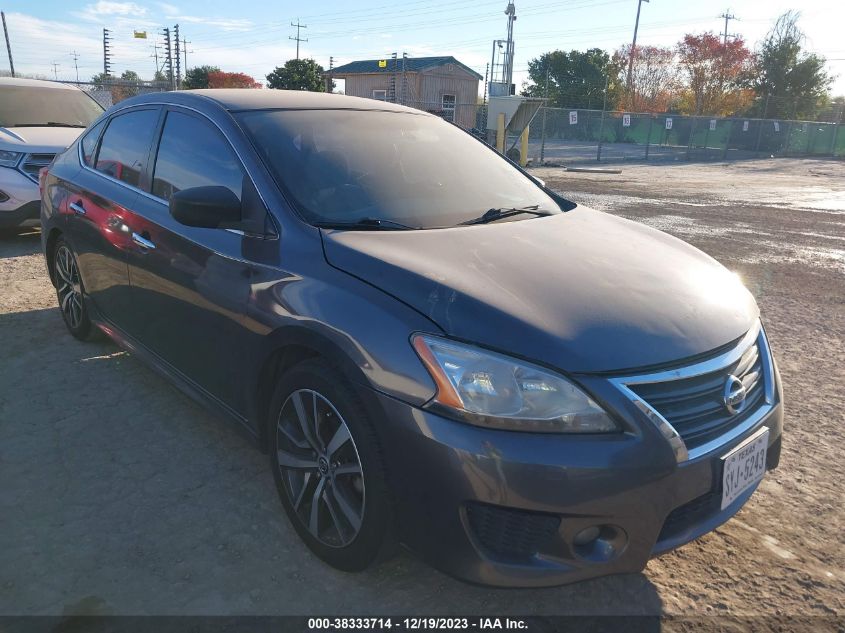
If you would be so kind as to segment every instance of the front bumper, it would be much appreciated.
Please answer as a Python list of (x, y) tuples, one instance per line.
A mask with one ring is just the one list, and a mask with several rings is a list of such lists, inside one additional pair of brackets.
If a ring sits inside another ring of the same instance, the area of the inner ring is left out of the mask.
[[(720, 510), (722, 456), (766, 425), (770, 429), (768, 469), (777, 466), (784, 409), (779, 401), (753, 428), (708, 454), (680, 464), (657, 428), (638, 419), (636, 432), (603, 436), (555, 436), (489, 430), (446, 419), (381, 394), (375, 394), (384, 415), (379, 430), (386, 448), (387, 465), (398, 514), (400, 540), (435, 567), (469, 582), (500, 586), (550, 586), (611, 574), (641, 571), (651, 557), (681, 545), (715, 528), (735, 514), (755, 491), (750, 488), (724, 510)], [(575, 543), (577, 533), (591, 526), (604, 526), (596, 546), (584, 548)]]
[(15, 169), (0, 167), (0, 228), (6, 228), (18, 226), (30, 220), (39, 220), (40, 199), (38, 185)]

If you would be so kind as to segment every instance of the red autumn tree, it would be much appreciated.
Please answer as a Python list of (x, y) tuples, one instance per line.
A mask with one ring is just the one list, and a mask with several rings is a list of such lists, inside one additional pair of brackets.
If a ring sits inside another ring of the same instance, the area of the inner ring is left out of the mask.
[(246, 89), (261, 88), (261, 84), (250, 76), (243, 73), (233, 73), (222, 71), (208, 72), (208, 87), (213, 89), (228, 88), (241, 88)]
[[(666, 112), (671, 104), (673, 96), (677, 89), (677, 68), (674, 62), (675, 51), (670, 48), (651, 46), (637, 46), (631, 58), (631, 45), (625, 45), (617, 50), (613, 59), (623, 71), (624, 91), (620, 106), (625, 110), (637, 112)], [(628, 68), (630, 59), (633, 59), (632, 68)]]
[(709, 31), (700, 35), (686, 34), (676, 48), (682, 83), (680, 109), (684, 114), (728, 116), (744, 109), (753, 101), (753, 91), (748, 88), (752, 55), (741, 37), (735, 37), (725, 42)]

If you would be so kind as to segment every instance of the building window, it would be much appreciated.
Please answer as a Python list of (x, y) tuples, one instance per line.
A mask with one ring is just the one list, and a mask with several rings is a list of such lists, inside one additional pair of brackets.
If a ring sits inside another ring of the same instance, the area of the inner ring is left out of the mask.
[(382, 89), (383, 90), (372, 90), (372, 98), (377, 100), (386, 101), (387, 99), (387, 91)]
[(454, 122), (456, 105), (456, 95), (444, 94), (441, 103), (444, 119)]

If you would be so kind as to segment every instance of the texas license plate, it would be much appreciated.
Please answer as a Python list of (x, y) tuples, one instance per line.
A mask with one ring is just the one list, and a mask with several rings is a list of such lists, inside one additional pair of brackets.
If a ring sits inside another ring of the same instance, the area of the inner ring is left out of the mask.
[(759, 482), (764, 476), (766, 469), (766, 455), (768, 443), (769, 429), (764, 427), (754, 435), (722, 458), (724, 463), (723, 476), (723, 492), (721, 506), (723, 510), (745, 491)]

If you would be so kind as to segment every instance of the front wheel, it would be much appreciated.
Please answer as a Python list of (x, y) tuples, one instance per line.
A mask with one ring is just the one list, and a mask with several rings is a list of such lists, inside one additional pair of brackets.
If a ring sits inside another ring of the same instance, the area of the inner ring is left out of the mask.
[(92, 333), (92, 324), (88, 315), (83, 296), (83, 288), (76, 257), (70, 247), (63, 239), (59, 238), (54, 249), (53, 265), (56, 289), (59, 306), (65, 325), (73, 336), (81, 340), (88, 340)]
[(285, 374), (275, 393), (268, 429), (270, 460), (281, 501), (297, 533), (316, 555), (332, 566), (345, 571), (360, 571), (369, 566), (392, 540), (392, 511), (379, 444), (362, 402), (340, 373), (323, 361), (308, 359)]

